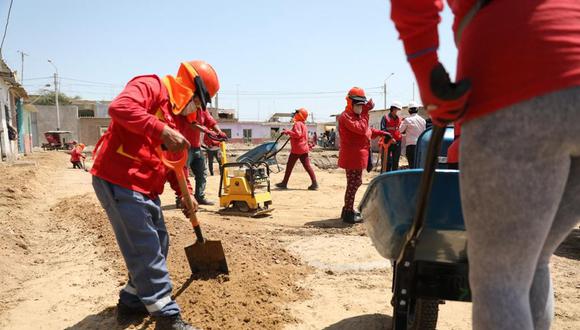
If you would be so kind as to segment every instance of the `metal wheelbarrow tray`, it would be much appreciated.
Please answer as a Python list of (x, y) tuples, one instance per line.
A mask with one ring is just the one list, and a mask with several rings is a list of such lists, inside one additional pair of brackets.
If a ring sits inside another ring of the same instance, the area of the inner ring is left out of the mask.
[[(432, 189), (427, 201), (425, 221), (419, 234), (413, 245), (413, 258), (399, 265), (404, 248), (409, 248), (407, 238), (416, 210), (422, 173), (423, 169), (415, 169), (383, 173), (371, 181), (360, 204), (360, 209), (369, 235), (375, 247), (380, 254), (393, 262), (393, 297), (391, 303), (394, 307), (393, 318), (393, 329), (436, 329), (439, 305), (445, 300), (462, 301), (471, 301), (471, 296), (468, 279), (467, 244), (465, 228), (461, 208), (459, 189), (459, 170), (437, 169), (434, 174)], [(410, 270), (402, 273), (402, 268)]]
[[(369, 234), (376, 249), (385, 258), (393, 260), (398, 257), (403, 244), (405, 235), (410, 228), (415, 210), (417, 195), (422, 169), (388, 172), (377, 176), (369, 185), (360, 204), (361, 212)], [(466, 262), (466, 243), (465, 228), (461, 211), (459, 192), (459, 170), (444, 170), (438, 169), (436, 173), (428, 206), (426, 222), (417, 247), (416, 260), (448, 262)]]

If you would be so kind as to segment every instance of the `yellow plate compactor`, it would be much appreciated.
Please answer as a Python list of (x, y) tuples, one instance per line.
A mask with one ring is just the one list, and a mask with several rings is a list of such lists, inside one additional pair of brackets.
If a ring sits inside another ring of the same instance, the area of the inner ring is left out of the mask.
[(272, 199), (270, 189), (270, 168), (266, 161), (258, 160), (260, 161), (227, 162), (226, 149), (225, 144), (223, 141), (220, 146), (221, 150), (220, 185), (219, 191), (220, 207), (219, 214), (252, 217), (266, 216), (273, 211), (272, 204)]

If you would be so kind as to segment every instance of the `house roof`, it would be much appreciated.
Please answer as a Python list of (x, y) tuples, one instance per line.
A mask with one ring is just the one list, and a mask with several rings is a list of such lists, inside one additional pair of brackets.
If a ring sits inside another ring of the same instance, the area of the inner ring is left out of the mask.
[(12, 91), (16, 96), (24, 98), (29, 98), (25, 90), (16, 80), (13, 72), (4, 61), (4, 60), (0, 58), (0, 78), (10, 86), (10, 91)]

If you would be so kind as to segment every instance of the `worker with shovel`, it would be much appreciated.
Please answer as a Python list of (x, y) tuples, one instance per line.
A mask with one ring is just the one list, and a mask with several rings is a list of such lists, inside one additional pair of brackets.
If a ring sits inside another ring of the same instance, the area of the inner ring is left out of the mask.
[(300, 160), (304, 168), (307, 172), (311, 180), (311, 184), (308, 188), (308, 190), (318, 190), (318, 184), (309, 157), (308, 130), (304, 122), (305, 122), (308, 117), (308, 112), (304, 107), (296, 110), (292, 119), (294, 124), (291, 130), (283, 130), (282, 134), (290, 136), (291, 150), (285, 171), (285, 175), (282, 181), (276, 184), (276, 187), (282, 189), (287, 189), (287, 185), (291, 174), (297, 160)]
[(370, 144), (370, 140), (380, 136), (384, 136), (386, 141), (392, 138), (388, 132), (379, 130), (369, 127), (369, 111), (373, 109), (374, 103), (372, 99), (367, 102), (365, 93), (362, 88), (354, 87), (350, 89), (346, 98), (347, 104), (344, 112), (339, 116), (338, 120), (340, 141), (338, 166), (345, 169), (347, 178), (347, 184), (341, 217), (344, 222), (351, 224), (363, 221), (354, 209), (354, 202), (356, 193), (358, 189), (362, 184), (362, 172), (369, 164)]
[(86, 157), (81, 153), (84, 149), (85, 145), (81, 143), (81, 144), (76, 145), (71, 151), (70, 156), (71, 154), (70, 161), (73, 165), (73, 169), (84, 169), (83, 163), (81, 161), (82, 158), (83, 162)]
[(438, 25), (444, 1), (434, 0), (415, 1), (391, 0), (391, 16), (403, 42), (407, 58), (417, 80), (422, 100), (435, 125), (442, 126), (450, 122), (461, 122), (461, 141), (459, 157), (461, 202), (467, 232), (470, 287), (473, 301), (473, 329), (528, 329), (545, 330), (550, 328), (554, 314), (554, 297), (549, 266), (551, 255), (577, 224), (580, 216), (580, 0), (507, 0), (503, 1), (479, 0), (449, 1), (455, 17), (453, 27), (458, 48), (456, 79), (453, 83), (438, 57)]
[[(200, 108), (205, 109), (206, 105), (219, 89), (218, 75), (210, 65), (202, 61), (182, 62), (176, 77), (169, 75), (162, 79), (155, 75), (146, 75), (133, 78), (109, 106), (109, 113), (112, 119), (108, 129), (94, 148), (99, 151), (92, 167), (93, 184), (96, 194), (108, 216), (129, 272), (129, 281), (121, 291), (117, 308), (117, 318), (119, 322), (125, 322), (151, 314), (157, 321), (157, 329), (194, 329), (181, 318), (179, 307), (171, 296), (172, 286), (166, 264), (169, 238), (161, 209), (159, 197), (167, 180), (175, 190), (180, 190), (175, 174), (167, 169), (160, 157), (161, 146), (171, 152), (184, 152), (190, 145), (181, 132), (192, 121), (187, 119)], [(197, 210), (197, 204), (193, 198), (189, 208), (183, 211), (189, 215)], [(181, 178), (186, 177), (186, 166), (176, 169), (185, 173)]]

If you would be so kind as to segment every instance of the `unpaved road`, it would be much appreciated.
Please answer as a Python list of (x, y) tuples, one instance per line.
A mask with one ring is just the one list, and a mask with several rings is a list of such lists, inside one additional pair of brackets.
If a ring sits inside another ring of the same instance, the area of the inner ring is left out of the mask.
[[(222, 240), (231, 270), (230, 277), (191, 280), (182, 248), (194, 241), (188, 223), (178, 211), (171, 208), (173, 194), (168, 187), (162, 198), (166, 220), (171, 236), (169, 263), (175, 294), (186, 318), (198, 326), (207, 329), (390, 329), (391, 270), (387, 262), (379, 257), (365, 233), (364, 225), (344, 226), (338, 219), (345, 183), (344, 172), (332, 169), (316, 171), (322, 188), (314, 193), (305, 189), (309, 184), (306, 173), (298, 165), (289, 184), (290, 190), (273, 192), (275, 210), (272, 217), (260, 219), (218, 216), (216, 207), (206, 207), (199, 215), (209, 238)], [(35, 153), (26, 159), (36, 162), (37, 166), (0, 167), (0, 279), (0, 329), (115, 329), (114, 310), (118, 289), (124, 285), (126, 272), (108, 222), (92, 191), (90, 175), (82, 170), (71, 170), (67, 155), (57, 152)], [(580, 329), (580, 231), (576, 230), (559, 250), (552, 262), (556, 294), (556, 317), (553, 329)], [(470, 303), (448, 303), (441, 306), (438, 329), (470, 329)], [(217, 201), (218, 177), (209, 177), (208, 196)], [(153, 327), (153, 323), (147, 319), (129, 328), (145, 329)], [(281, 181), (282, 173), (272, 174), (272, 182)], [(365, 185), (371, 179), (365, 174)], [(357, 196), (362, 197), (364, 185)]]

